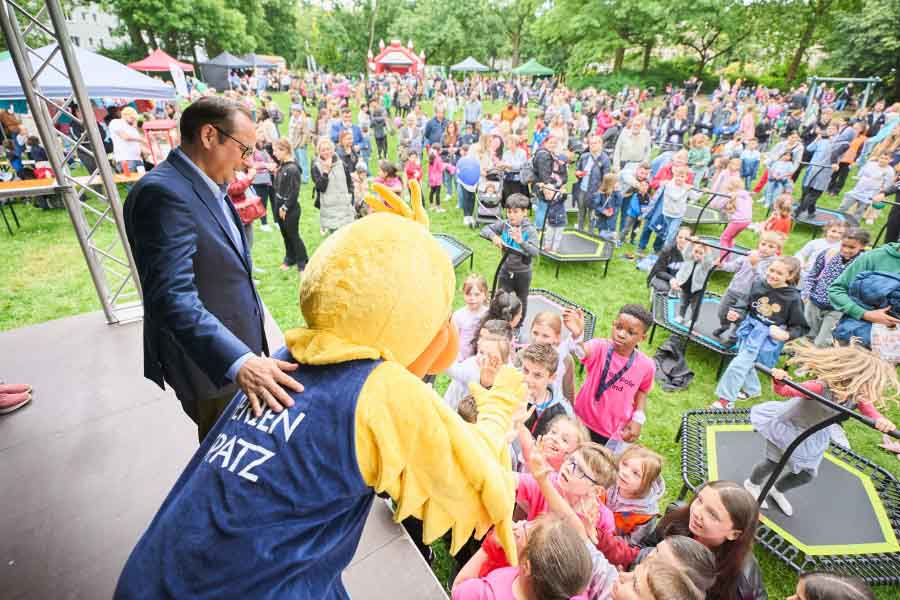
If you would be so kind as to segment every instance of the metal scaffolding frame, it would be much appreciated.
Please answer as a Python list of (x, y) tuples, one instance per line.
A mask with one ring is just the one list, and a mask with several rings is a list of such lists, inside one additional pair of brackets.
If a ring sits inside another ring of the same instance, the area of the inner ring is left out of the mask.
[[(115, 324), (141, 319), (143, 314), (142, 298), (138, 274), (126, 235), (121, 203), (112, 170), (66, 25), (64, 13), (58, 0), (45, 0), (36, 14), (14, 0), (0, 0), (0, 22), (27, 102), (57, 181), (56, 191), (61, 194), (72, 223), (108, 323)], [(69, 79), (73, 93), (59, 104), (42, 92), (37, 78), (47, 69), (52, 69)], [(80, 151), (94, 157), (96, 168), (86, 183), (80, 183), (72, 175), (67, 164)], [(56, 47), (44, 60), (25, 41), (34, 33), (48, 37), (56, 43)], [(55, 122), (64, 114), (82, 125), (84, 133), (76, 140), (55, 128)], [(65, 66), (65, 73), (50, 61), (60, 55)], [(75, 117), (70, 109), (74, 103), (79, 107), (80, 118)], [(49, 107), (51, 103), (58, 112), (51, 119)], [(38, 66), (33, 69), (32, 56)]]
[(868, 105), (868, 101), (875, 86), (882, 83), (882, 79), (878, 77), (866, 78), (825, 77), (813, 77), (806, 79), (810, 84), (810, 89), (808, 95), (810, 99), (816, 98), (816, 93), (820, 83), (864, 83), (865, 85), (862, 100), (859, 105), (860, 108), (864, 108)]

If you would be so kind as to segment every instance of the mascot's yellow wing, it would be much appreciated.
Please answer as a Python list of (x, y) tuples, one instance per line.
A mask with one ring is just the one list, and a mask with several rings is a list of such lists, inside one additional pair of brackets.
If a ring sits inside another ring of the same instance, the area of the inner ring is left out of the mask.
[(512, 532), (512, 515), (515, 493), (515, 480), (511, 472), (506, 439), (512, 414), (524, 400), (526, 391), (520, 374), (508, 366), (501, 369), (491, 390), (478, 392), (479, 417), (476, 426), (463, 422), (431, 388), (397, 363), (384, 362), (373, 371), (361, 391), (357, 407), (355, 442), (360, 471), (365, 482), (379, 492), (386, 491), (397, 503), (396, 520), (401, 520), (411, 515), (423, 521), (423, 541), (429, 544), (452, 528), (451, 553), (455, 554), (474, 532), (479, 539), (493, 526), (511, 564), (516, 564), (515, 544)]

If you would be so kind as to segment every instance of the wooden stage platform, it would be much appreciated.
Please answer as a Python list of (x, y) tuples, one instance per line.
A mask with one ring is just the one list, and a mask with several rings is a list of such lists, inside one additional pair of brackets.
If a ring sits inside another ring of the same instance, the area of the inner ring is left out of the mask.
[[(141, 323), (108, 327), (99, 311), (0, 333), (0, 376), (10, 382), (32, 383), (36, 394), (31, 404), (0, 418), (0, 596), (4, 599), (109, 599), (125, 560), (196, 447), (196, 429), (172, 394), (142, 378)], [(404, 530), (392, 522), (386, 503), (376, 499), (355, 558), (343, 575), (352, 598), (433, 599), (447, 597)], [(270, 346), (281, 346), (281, 334), (269, 318)]]

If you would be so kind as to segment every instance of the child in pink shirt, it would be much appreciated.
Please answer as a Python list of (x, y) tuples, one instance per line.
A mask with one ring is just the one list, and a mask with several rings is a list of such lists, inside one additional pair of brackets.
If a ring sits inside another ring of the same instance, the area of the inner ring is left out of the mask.
[[(719, 209), (723, 209), (728, 216), (729, 222), (719, 239), (719, 244), (726, 248), (733, 248), (735, 239), (739, 233), (748, 227), (752, 221), (752, 196), (744, 188), (743, 182), (738, 177), (732, 177), (725, 181), (723, 193), (728, 196), (718, 196), (711, 201), (710, 206)], [(724, 250), (720, 254), (720, 260), (724, 260), (727, 254)]]
[(443, 181), (444, 170), (451, 171), (453, 166), (443, 161), (441, 157), (441, 148), (440, 144), (432, 144), (429, 152), (428, 183), (430, 188), (429, 201), (429, 206), (434, 206), (435, 212), (447, 212), (440, 207), (440, 194)]
[[(647, 329), (653, 324), (653, 317), (642, 305), (628, 304), (621, 308), (614, 322), (611, 340), (597, 339), (576, 345), (576, 353), (587, 370), (586, 379), (576, 398), (575, 413), (588, 428), (593, 441), (604, 445), (611, 439), (633, 442), (637, 440), (646, 418), (644, 412), (648, 393), (652, 389), (655, 371), (654, 363), (635, 347), (645, 338)], [(568, 310), (563, 314), (567, 326), (575, 336), (584, 330), (584, 317), (580, 312)]]

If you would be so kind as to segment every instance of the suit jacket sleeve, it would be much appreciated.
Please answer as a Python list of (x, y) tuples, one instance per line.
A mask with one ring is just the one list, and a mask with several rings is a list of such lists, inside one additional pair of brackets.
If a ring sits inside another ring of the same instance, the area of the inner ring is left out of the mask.
[(194, 281), (193, 258), (197, 251), (197, 235), (193, 216), (183, 199), (162, 188), (147, 186), (131, 201), (139, 204), (135, 207), (134, 220), (141, 225), (133, 230), (133, 243), (141, 259), (139, 265), (145, 305), (152, 319), (171, 332), (185, 351), (213, 382), (220, 386), (229, 383), (226, 374), (229, 368), (237, 359), (252, 351), (246, 345), (205, 308)]

